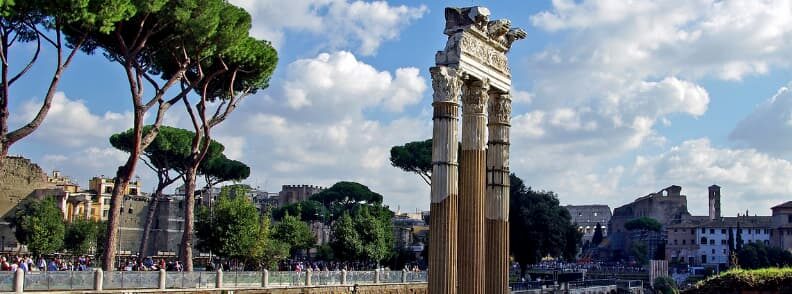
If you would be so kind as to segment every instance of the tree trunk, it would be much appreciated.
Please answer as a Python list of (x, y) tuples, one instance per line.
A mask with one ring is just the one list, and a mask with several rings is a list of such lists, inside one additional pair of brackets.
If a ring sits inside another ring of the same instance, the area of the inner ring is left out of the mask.
[(163, 197), (163, 191), (165, 187), (161, 182), (158, 187), (149, 204), (149, 208), (146, 219), (144, 224), (143, 231), (139, 248), (138, 260), (142, 260), (145, 256), (148, 249), (149, 240), (155, 217), (156, 217), (157, 213), (158, 206), (160, 201)]
[(193, 256), (192, 252), (194, 223), (194, 215), (196, 178), (197, 168), (195, 167), (189, 167), (184, 175), (185, 179), (184, 222), (184, 229), (180, 248), (181, 252), (180, 254), (183, 265), (184, 271), (193, 271)]
[(117, 171), (111, 198), (111, 205), (108, 220), (107, 238), (105, 245), (105, 249), (102, 260), (102, 269), (105, 271), (113, 271), (115, 267), (114, 264), (118, 242), (118, 231), (120, 227), (121, 207), (122, 201), (129, 182), (135, 170), (141, 151), (141, 145), (143, 122), (145, 112), (137, 108), (134, 113), (134, 126), (135, 140), (133, 147), (125, 164), (119, 167)]

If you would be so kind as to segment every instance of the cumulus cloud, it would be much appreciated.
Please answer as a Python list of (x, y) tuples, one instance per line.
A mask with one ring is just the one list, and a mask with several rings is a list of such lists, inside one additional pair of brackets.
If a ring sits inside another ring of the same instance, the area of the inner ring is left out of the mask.
[(673, 184), (682, 185), (688, 192), (689, 207), (700, 214), (706, 214), (706, 188), (711, 184), (716, 184), (722, 187), (722, 201), (725, 212), (733, 215), (748, 208), (752, 214), (769, 215), (769, 207), (787, 201), (792, 191), (792, 184), (788, 180), (792, 175), (792, 163), (786, 160), (772, 157), (752, 149), (716, 148), (707, 138), (686, 141), (659, 155), (637, 157), (632, 172), (637, 179), (639, 185), (662, 187)]
[(246, 9), (253, 17), (254, 25), (251, 33), (258, 37), (271, 40), (277, 47), (284, 43), (284, 31), (307, 32), (316, 37), (326, 38), (329, 43), (329, 49), (343, 48), (349, 46), (357, 46), (357, 52), (363, 55), (371, 55), (375, 53), (382, 42), (398, 38), (400, 30), (411, 22), (423, 16), (427, 11), (426, 5), (411, 7), (404, 5), (391, 5), (383, 1), (372, 1), (326, 0), (315, 1), (303, 0), (284, 1), (272, 0), (231, 0), (232, 3)]
[(792, 89), (790, 89), (791, 84), (787, 86), (780, 88), (775, 95), (761, 104), (751, 113), (737, 124), (735, 128), (730, 134), (730, 139), (734, 140), (761, 151), (777, 155), (789, 155), (792, 150)]
[(310, 115), (310, 119), (320, 119), (346, 113), (343, 117), (358, 115), (363, 108), (378, 107), (391, 112), (401, 112), (406, 106), (418, 103), (427, 87), (424, 78), (420, 76), (417, 68), (402, 68), (396, 69), (394, 75), (387, 71), (381, 71), (357, 59), (354, 54), (344, 51), (339, 51), (332, 53), (322, 53), (314, 58), (296, 60), (287, 66), (285, 77), (281, 88), (283, 97), (291, 112), (321, 111), (315, 115)]
[[(245, 138), (238, 151), (243, 155), (238, 159), (252, 166), (250, 183), (275, 191), (285, 184), (308, 184), (329, 186), (340, 180), (357, 181), (384, 195), (386, 203), (396, 207), (424, 207), (428, 202), (428, 187), (417, 177), (390, 166), (388, 159), (390, 147), (412, 141), (430, 138), (431, 115), (427, 113), (416, 116), (402, 112), (404, 108), (421, 102), (428, 85), (417, 68), (401, 68), (390, 71), (380, 70), (360, 60), (351, 52), (339, 51), (320, 54), (313, 58), (296, 60), (287, 65), (280, 87), (249, 97), (228, 120), (216, 128), (212, 133), (226, 145), (229, 138)], [(394, 117), (386, 121), (379, 115), (367, 115), (367, 112), (381, 112)]]
[[(69, 147), (80, 147), (94, 145), (97, 141), (106, 142), (111, 134), (126, 129), (132, 125), (132, 113), (126, 113), (106, 112), (102, 115), (92, 113), (83, 100), (73, 100), (69, 98), (62, 92), (57, 92), (54, 96), (47, 116), (40, 127), (31, 135), (31, 139), (46, 143), (62, 145)], [(17, 124), (25, 123), (35, 117), (41, 106), (40, 101), (30, 100), (21, 105), (21, 115), (13, 120)]]

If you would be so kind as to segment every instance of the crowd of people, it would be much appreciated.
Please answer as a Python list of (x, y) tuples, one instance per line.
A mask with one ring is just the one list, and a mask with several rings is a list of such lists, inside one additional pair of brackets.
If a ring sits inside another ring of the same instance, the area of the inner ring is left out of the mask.
[(144, 258), (139, 260), (135, 257), (131, 257), (124, 259), (119, 263), (118, 268), (119, 271), (157, 271), (161, 269), (165, 269), (167, 271), (182, 271), (183, 269), (182, 264), (177, 260), (167, 260), (164, 258), (160, 258), (155, 261), (155, 259), (151, 257)]
[(36, 259), (31, 256), (26, 256), (0, 256), (0, 270), (5, 271), (17, 271), (19, 268), (26, 272), (39, 271), (85, 271), (91, 269), (91, 259), (86, 256), (75, 257), (70, 259), (57, 257), (47, 258), (40, 256)]

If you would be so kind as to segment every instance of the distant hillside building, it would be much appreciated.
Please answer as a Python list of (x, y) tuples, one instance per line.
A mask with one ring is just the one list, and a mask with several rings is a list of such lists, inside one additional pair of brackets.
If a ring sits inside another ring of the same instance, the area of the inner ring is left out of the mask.
[(773, 207), (772, 208), (772, 223), (773, 229), (771, 232), (771, 245), (785, 249), (792, 252), (792, 200)]
[(309, 185), (283, 185), (282, 189), (279, 193), (279, 206), (284, 206), (307, 200), (313, 195), (325, 190), (326, 188), (317, 186)]
[(608, 232), (607, 227), (612, 215), (610, 208), (606, 205), (568, 205), (563, 207), (569, 211), (572, 222), (576, 224), (579, 232), (583, 233), (582, 240), (583, 244), (591, 242), (596, 227), (598, 223), (602, 226), (603, 237), (606, 237)]
[[(681, 194), (682, 187), (676, 185), (672, 185), (657, 192), (638, 198), (632, 202), (614, 209), (613, 214), (608, 225), (608, 240), (611, 252), (617, 256), (625, 256), (632, 240), (637, 236), (627, 231), (624, 226), (628, 221), (642, 217), (649, 217), (654, 219), (661, 223), (664, 229), (668, 225), (681, 222), (683, 218), (691, 216), (687, 209), (687, 197)], [(662, 243), (666, 238), (661, 234), (652, 237), (652, 243)], [(653, 251), (652, 244), (649, 244), (649, 251)]]

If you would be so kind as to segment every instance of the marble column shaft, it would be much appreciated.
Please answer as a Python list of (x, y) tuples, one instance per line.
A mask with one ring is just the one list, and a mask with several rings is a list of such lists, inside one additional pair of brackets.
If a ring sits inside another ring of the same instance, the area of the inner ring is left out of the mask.
[(487, 119), (485, 113), (488, 97), (489, 85), (487, 81), (469, 79), (463, 86), (462, 100), (463, 104), (462, 141), (462, 151), (460, 163), (460, 175), (459, 224), (459, 242), (458, 273), (459, 285), (458, 292), (464, 294), (483, 294), (485, 287), (484, 283), (485, 275), (485, 257), (484, 240), (485, 236), (484, 215), (486, 153)]
[(486, 294), (509, 294), (508, 284), (509, 262), (509, 195), (510, 191), (509, 162), (511, 100), (509, 94), (495, 92), (491, 92), (488, 111), (488, 125), (489, 133), (487, 155), (487, 171), (486, 175), (487, 187), (487, 197), (485, 207), (486, 239)]
[(438, 294), (452, 294), (457, 293), (457, 278), (456, 271), (457, 265), (458, 185), (458, 135), (459, 99), (462, 82), (456, 69), (443, 66), (430, 68), (434, 93), (433, 98), (434, 113), (433, 118), (432, 175), (431, 188), (429, 258), (429, 293)]

